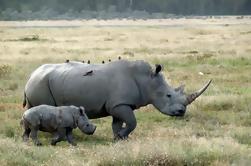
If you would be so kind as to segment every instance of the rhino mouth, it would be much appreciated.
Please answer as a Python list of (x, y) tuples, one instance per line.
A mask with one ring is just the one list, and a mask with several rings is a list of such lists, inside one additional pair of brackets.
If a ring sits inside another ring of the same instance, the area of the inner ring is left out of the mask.
[(96, 129), (96, 126), (94, 126), (92, 130), (92, 131), (85, 132), (85, 134), (89, 135), (93, 135)]
[(163, 113), (165, 115), (167, 115), (173, 117), (183, 117), (185, 115), (185, 111), (184, 113), (174, 112), (169, 113), (171, 112), (167, 113), (160, 112)]
[(182, 117), (186, 114), (184, 113), (172, 113), (174, 114), (169, 114), (169, 116), (176, 117)]
[(169, 116), (176, 117), (183, 117), (185, 114), (185, 110), (177, 110), (179, 111), (172, 112), (168, 114)]

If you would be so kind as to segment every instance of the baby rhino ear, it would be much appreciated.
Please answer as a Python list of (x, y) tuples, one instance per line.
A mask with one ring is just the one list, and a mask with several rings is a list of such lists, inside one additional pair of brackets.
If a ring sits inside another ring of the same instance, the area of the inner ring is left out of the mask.
[(156, 64), (155, 67), (155, 75), (156, 75), (162, 70), (162, 66), (160, 64)]
[(81, 106), (79, 107), (80, 115), (84, 115), (85, 114), (85, 110), (83, 106)]

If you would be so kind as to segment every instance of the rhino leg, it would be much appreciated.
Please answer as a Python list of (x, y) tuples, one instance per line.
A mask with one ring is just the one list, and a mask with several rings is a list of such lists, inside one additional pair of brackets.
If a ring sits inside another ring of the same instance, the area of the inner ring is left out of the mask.
[(29, 127), (29, 124), (24, 120), (22, 121), (23, 123), (24, 132), (22, 136), (24, 142), (27, 142), (28, 141), (31, 130)]
[(31, 131), (29, 128), (27, 130), (26, 128), (22, 136), (24, 142), (27, 142), (29, 140), (29, 136)]
[(117, 118), (126, 124), (125, 128), (123, 128), (118, 132), (118, 136), (120, 139), (124, 139), (128, 138), (128, 135), (135, 129), (137, 124), (135, 116), (133, 112), (133, 111), (130, 106), (125, 105), (121, 105), (112, 109), (110, 113), (113, 117)]
[(51, 143), (51, 145), (55, 146), (58, 142), (63, 141), (66, 135), (66, 129), (64, 128), (59, 128), (55, 134), (55, 135), (52, 140)]
[(122, 121), (119, 119), (115, 117), (113, 117), (112, 126), (112, 128), (114, 136), (114, 140), (120, 139), (119, 138), (118, 134), (120, 130), (122, 130), (123, 121)]
[(36, 128), (31, 128), (31, 137), (35, 145), (40, 146), (42, 145), (40, 141), (38, 140), (37, 135), (38, 129)]
[(72, 133), (72, 130), (74, 129), (70, 128), (66, 128), (66, 136), (67, 140), (71, 145), (76, 146), (77, 145), (74, 141)]

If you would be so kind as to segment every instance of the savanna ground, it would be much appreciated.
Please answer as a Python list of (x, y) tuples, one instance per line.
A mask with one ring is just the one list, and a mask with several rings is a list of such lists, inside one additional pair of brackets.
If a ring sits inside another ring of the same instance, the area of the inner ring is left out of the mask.
[[(198, 19), (142, 20), (122, 21), (118, 20), (102, 21), (93, 20), (87, 21), (52, 21), (18, 22), (0, 22), (0, 122), (0, 165), (221, 165), (250, 165), (251, 161), (251, 18), (246, 18), (228, 17), (224, 18)], [(61, 142), (55, 148), (49, 145), (51, 135), (40, 133), (40, 137), (44, 146), (36, 148), (30, 141), (27, 145), (21, 141), (22, 130), (19, 124), (20, 119), (23, 112), (22, 103), (24, 86), (31, 72), (40, 65), (46, 63), (61, 63), (67, 59), (79, 61), (90, 59), (92, 63), (99, 63), (103, 60), (116, 60), (118, 56), (130, 60), (145, 60), (152, 64), (161, 63), (164, 67), (164, 74), (168, 83), (175, 87), (186, 83), (186, 91), (190, 92), (199, 88), (209, 79), (214, 79), (206, 93), (189, 106), (186, 115), (181, 118), (169, 117), (159, 113), (153, 106), (148, 106), (136, 111), (138, 125), (128, 141), (113, 142), (110, 117), (91, 121), (97, 125), (97, 130), (93, 136), (84, 135), (75, 129), (74, 133), (78, 146), (72, 148), (67, 142)]]

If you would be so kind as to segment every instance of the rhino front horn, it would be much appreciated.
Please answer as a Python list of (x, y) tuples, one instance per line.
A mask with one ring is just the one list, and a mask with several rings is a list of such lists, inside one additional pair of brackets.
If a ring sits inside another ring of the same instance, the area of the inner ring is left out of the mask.
[(209, 80), (208, 82), (204, 87), (197, 91), (191, 94), (187, 95), (187, 105), (191, 104), (194, 100), (202, 94), (208, 87), (212, 81), (213, 80)]

